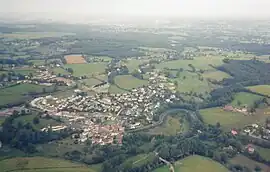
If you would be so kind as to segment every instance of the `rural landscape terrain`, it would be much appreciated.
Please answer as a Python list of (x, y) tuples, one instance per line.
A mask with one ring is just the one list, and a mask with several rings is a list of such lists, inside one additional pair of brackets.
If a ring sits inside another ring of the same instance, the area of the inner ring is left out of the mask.
[(181, 21), (173, 19), (151, 25), (150, 22), (138, 25), (129, 23), (121, 24), (108, 24), (98, 23), (92, 24), (34, 23), (0, 23), (0, 172), (230, 172), (270, 172), (270, 21)]

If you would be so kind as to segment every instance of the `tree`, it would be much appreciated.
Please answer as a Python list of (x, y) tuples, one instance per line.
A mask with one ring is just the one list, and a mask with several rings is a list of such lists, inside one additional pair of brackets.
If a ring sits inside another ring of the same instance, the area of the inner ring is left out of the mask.
[(242, 106), (240, 105), (242, 104), (240, 100), (238, 100), (237, 103), (238, 106)]
[(257, 172), (260, 172), (262, 170), (260, 166), (256, 165), (257, 166), (253, 169)]
[(46, 92), (46, 88), (42, 88), (42, 93), (45, 94)]
[(40, 123), (40, 120), (38, 116), (37, 116), (33, 119), (33, 123), (36, 125)]

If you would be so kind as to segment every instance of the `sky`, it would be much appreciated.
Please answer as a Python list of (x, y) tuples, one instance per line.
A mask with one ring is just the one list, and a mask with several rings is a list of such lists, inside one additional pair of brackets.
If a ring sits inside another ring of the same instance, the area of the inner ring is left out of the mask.
[(270, 17), (270, 0), (0, 0), (0, 12), (7, 13), (11, 12), (14, 13), (37, 13), (52, 14), (54, 13), (66, 15), (72, 14), (83, 15), (102, 15), (106, 16), (115, 15), (148, 16), (159, 16), (204, 17), (251, 17), (255, 18), (264, 17)]

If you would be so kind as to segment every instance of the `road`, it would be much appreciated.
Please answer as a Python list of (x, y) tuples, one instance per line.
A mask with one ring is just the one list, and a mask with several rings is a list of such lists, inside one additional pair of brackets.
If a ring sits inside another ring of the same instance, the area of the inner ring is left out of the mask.
[(173, 164), (159, 156), (159, 155), (156, 151), (155, 154), (159, 159), (159, 160), (163, 162), (167, 165), (169, 166), (170, 172), (175, 172), (175, 170)]
[(166, 111), (159, 116), (159, 119), (157, 123), (156, 121), (156, 123), (145, 126), (132, 130), (126, 131), (129, 133), (137, 132), (140, 131), (148, 129), (161, 125), (164, 121), (167, 115), (182, 111), (183, 111), (188, 114), (191, 115), (192, 118), (196, 120), (198, 120), (198, 119), (194, 112), (191, 111), (186, 109), (176, 108), (172, 108), (174, 109), (170, 109)]

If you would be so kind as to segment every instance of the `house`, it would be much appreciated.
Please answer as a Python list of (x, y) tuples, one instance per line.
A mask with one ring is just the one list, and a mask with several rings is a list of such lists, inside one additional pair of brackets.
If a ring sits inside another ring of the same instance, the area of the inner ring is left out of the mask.
[(231, 130), (231, 132), (233, 135), (237, 135), (239, 133), (235, 130)]
[(234, 109), (234, 107), (230, 105), (226, 105), (223, 109), (227, 111), (233, 111)]
[(255, 149), (252, 144), (248, 144), (246, 147), (246, 148), (248, 152), (248, 153), (253, 154), (255, 150)]

